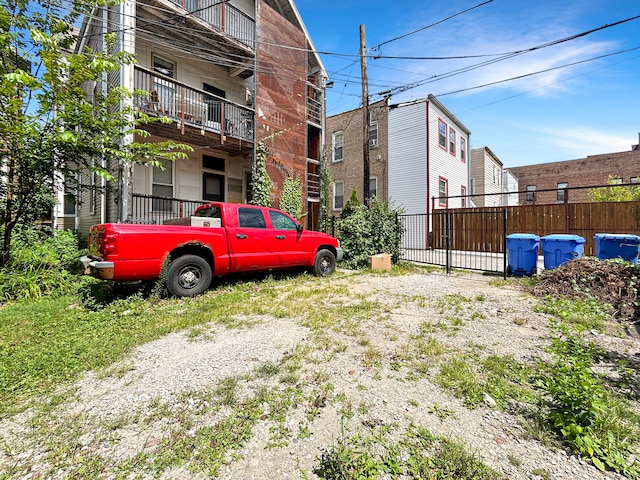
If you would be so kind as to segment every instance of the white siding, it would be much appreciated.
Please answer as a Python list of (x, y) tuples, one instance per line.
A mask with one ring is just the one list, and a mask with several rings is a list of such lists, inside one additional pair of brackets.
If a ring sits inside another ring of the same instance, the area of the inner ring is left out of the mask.
[(403, 207), (406, 214), (423, 214), (427, 212), (428, 202), (426, 188), (427, 175), (426, 104), (422, 102), (417, 104), (402, 106), (389, 111), (389, 141), (388, 166), (389, 198), (394, 205)]
[[(459, 150), (461, 137), (466, 138), (468, 146), (469, 140), (466, 134), (451, 118), (430, 102), (429, 115), (429, 151), (430, 197), (439, 197), (439, 177), (446, 178), (448, 185), (448, 196), (457, 196), (461, 195), (461, 187), (466, 186), (468, 191), (468, 164), (462, 161)], [(440, 118), (447, 124), (447, 145), (449, 140), (448, 133), (451, 128), (456, 132), (456, 146), (455, 155), (440, 147), (438, 140), (438, 124)], [(449, 208), (458, 208), (462, 205), (460, 197), (449, 201)], [(435, 200), (435, 208), (443, 208), (438, 206), (439, 200)]]

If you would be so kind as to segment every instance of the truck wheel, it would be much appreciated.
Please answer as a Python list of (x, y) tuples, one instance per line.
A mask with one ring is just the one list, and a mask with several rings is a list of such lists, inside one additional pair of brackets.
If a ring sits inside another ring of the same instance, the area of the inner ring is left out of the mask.
[(321, 249), (323, 250), (318, 251), (314, 264), (313, 271), (316, 275), (321, 276), (331, 275), (335, 271), (336, 265), (336, 260), (335, 256), (331, 251), (326, 249)]
[(212, 279), (211, 267), (204, 258), (196, 255), (185, 255), (172, 260), (169, 264), (167, 272), (166, 285), (168, 291), (171, 295), (179, 297), (190, 297), (198, 295), (206, 291), (210, 286)]

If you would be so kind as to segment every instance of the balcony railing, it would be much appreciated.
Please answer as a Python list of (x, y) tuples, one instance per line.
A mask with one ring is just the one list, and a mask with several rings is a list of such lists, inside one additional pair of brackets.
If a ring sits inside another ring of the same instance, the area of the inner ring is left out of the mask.
[(149, 195), (133, 194), (130, 213), (125, 223), (146, 224), (162, 224), (164, 220), (176, 218), (182, 218), (191, 216), (198, 206), (208, 203), (204, 201), (179, 199), (175, 198)]
[(190, 12), (191, 16), (198, 18), (206, 22), (220, 31), (239, 41), (252, 49), (255, 49), (255, 20), (227, 2), (218, 0), (170, 0), (175, 4)]
[(135, 66), (134, 89), (146, 92), (134, 94), (134, 107), (151, 115), (166, 116), (181, 124), (182, 128), (186, 125), (194, 126), (201, 129), (252, 142), (254, 141), (254, 133), (253, 124), (254, 113), (251, 109), (198, 89), (193, 88), (174, 80), (139, 66)]

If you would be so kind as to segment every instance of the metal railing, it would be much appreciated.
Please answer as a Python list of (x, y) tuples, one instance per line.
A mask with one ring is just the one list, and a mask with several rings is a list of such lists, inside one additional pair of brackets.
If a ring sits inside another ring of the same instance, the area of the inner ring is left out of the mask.
[(175, 198), (150, 195), (132, 194), (131, 211), (124, 223), (147, 224), (162, 224), (164, 220), (191, 216), (199, 206), (208, 203), (204, 201), (192, 200), (187, 200)]
[[(403, 223), (402, 258), (408, 261), (445, 266), (448, 274), (455, 268), (501, 273), (506, 277), (507, 267), (506, 249), (507, 215), (507, 208), (486, 211), (475, 211), (441, 209), (429, 214), (399, 215)], [(496, 242), (478, 242), (476, 238), (494, 239)]]
[(320, 199), (320, 175), (315, 173), (307, 172), (307, 194), (308, 198), (315, 199)]
[(194, 88), (162, 75), (139, 66), (135, 66), (134, 81), (134, 88), (145, 93), (136, 93), (133, 100), (135, 108), (150, 114), (167, 116), (183, 126), (188, 125), (195, 126), (203, 130), (210, 131), (245, 140), (250, 142), (254, 142), (254, 113), (251, 109), (198, 89)]
[(191, 16), (198, 18), (224, 33), (246, 45), (252, 49), (255, 49), (255, 20), (250, 17), (232, 5), (228, 2), (216, 0), (170, 0), (175, 4), (190, 12)]

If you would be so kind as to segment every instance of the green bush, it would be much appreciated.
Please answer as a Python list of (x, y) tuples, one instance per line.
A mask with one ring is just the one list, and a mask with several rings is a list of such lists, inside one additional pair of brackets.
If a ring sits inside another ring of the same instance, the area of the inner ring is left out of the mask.
[(400, 210), (392, 208), (389, 204), (375, 199), (371, 199), (368, 207), (364, 205), (349, 203), (349, 208), (346, 217), (344, 211), (341, 219), (338, 224), (338, 237), (344, 252), (344, 263), (347, 268), (361, 268), (367, 266), (369, 256), (383, 253), (390, 253), (393, 263), (397, 263), (400, 258), (400, 247), (403, 229), (398, 217)]
[(0, 301), (21, 300), (30, 300), (39, 298), (44, 295), (69, 293), (83, 282), (81, 275), (82, 266), (78, 260), (83, 253), (79, 245), (85, 242), (72, 231), (48, 231), (31, 228), (17, 231), (12, 237), (11, 252), (11, 258), (8, 264), (0, 270)]

